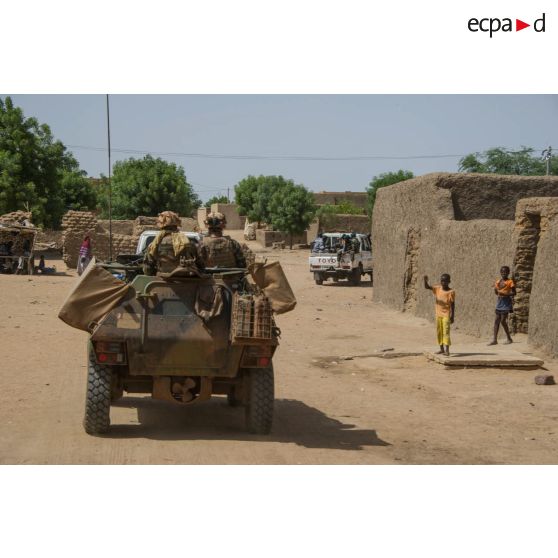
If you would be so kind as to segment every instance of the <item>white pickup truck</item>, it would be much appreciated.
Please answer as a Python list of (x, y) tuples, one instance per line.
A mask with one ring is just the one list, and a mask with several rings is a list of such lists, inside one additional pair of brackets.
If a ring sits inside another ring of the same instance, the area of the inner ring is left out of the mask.
[(352, 285), (359, 285), (363, 274), (369, 274), (371, 282), (373, 278), (372, 257), (370, 240), (367, 235), (361, 234), (356, 235), (360, 243), (360, 251), (355, 253), (351, 252), (342, 253), (339, 258), (338, 253), (340, 249), (341, 239), (344, 233), (324, 233), (324, 251), (312, 251), (311, 255), (309, 259), (310, 271), (314, 274), (314, 279), (317, 285), (322, 285), (324, 281), (331, 277), (335, 281), (342, 279), (348, 279)]
[[(142, 255), (145, 249), (149, 246), (156, 236), (160, 231), (158, 230), (146, 230), (139, 236), (136, 252), (137, 255)], [(201, 233), (192, 232), (180, 231), (185, 235), (191, 240), (193, 240), (198, 243), (202, 242), (203, 237)]]

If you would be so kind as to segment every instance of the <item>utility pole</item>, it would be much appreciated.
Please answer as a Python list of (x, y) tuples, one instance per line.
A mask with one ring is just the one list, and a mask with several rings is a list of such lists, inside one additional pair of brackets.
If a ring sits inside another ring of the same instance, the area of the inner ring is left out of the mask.
[(230, 202), (230, 197), (229, 193), (230, 191), (230, 187), (228, 187), (227, 190), (227, 198), (229, 204)]
[(108, 165), (109, 187), (108, 205), (109, 227), (109, 262), (112, 262), (112, 197), (111, 174), (111, 154), (110, 131), (110, 123), (109, 100), (109, 96), (110, 95), (106, 94), (106, 111), (107, 117), (108, 151)]
[(543, 150), (542, 155), (542, 159), (546, 161), (546, 176), (550, 175), (550, 164), (552, 156), (552, 147), (550, 146), (549, 145), (548, 149)]

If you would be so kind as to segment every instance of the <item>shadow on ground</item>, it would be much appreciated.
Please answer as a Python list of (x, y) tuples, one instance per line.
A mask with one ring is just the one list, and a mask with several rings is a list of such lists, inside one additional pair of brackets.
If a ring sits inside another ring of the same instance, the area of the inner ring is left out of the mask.
[(372, 281), (368, 280), (369, 281), (361, 280), (360, 285), (353, 285), (347, 280), (340, 280), (342, 281), (334, 282), (328, 281), (323, 283), (321, 287), (353, 287), (353, 288), (357, 287), (372, 288)]
[(114, 406), (137, 409), (139, 424), (113, 424), (106, 438), (145, 438), (161, 440), (223, 440), (252, 441), (257, 440), (270, 442), (291, 443), (310, 448), (353, 450), (361, 450), (366, 446), (389, 446), (390, 444), (380, 439), (374, 430), (365, 430), (329, 417), (318, 409), (309, 406), (298, 400), (280, 399), (275, 400), (274, 422), (271, 434), (267, 436), (260, 436), (247, 433), (244, 426), (244, 409), (229, 407), (224, 397), (214, 397), (208, 402), (182, 407), (168, 403), (153, 400), (149, 398), (127, 397), (113, 403)]

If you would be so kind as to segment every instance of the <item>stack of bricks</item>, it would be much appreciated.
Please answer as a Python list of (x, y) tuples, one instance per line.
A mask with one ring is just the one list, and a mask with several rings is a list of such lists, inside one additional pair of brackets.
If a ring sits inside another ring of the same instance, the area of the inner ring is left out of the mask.
[(15, 212), (8, 213), (0, 216), (0, 223), (5, 224), (21, 224), (25, 219), (31, 221), (31, 213), (23, 211), (13, 211)]
[(77, 267), (79, 250), (85, 236), (90, 236), (93, 244), (96, 239), (97, 220), (94, 214), (90, 212), (75, 211), (71, 210), (66, 213), (62, 220), (62, 228), (64, 229), (63, 238), (63, 259), (65, 263), (69, 268), (73, 268)]
[[(63, 246), (63, 260), (69, 268), (77, 268), (79, 250), (85, 236), (90, 236), (92, 247), (92, 254), (100, 261), (109, 261), (109, 235), (108, 224), (107, 220), (99, 221), (92, 212), (69, 211), (63, 216), (62, 225), (64, 231), (62, 240)], [(118, 254), (135, 254), (139, 237), (143, 231), (157, 229), (157, 217), (149, 217), (141, 216), (132, 221), (113, 221), (112, 228), (112, 259), (115, 260)], [(182, 230), (195, 230), (196, 221), (185, 217), (182, 221)], [(131, 230), (132, 234), (118, 234), (122, 231)]]
[(137, 239), (141, 234), (141, 233), (147, 230), (152, 230), (157, 229), (157, 217), (140, 216), (135, 219), (133, 227), (133, 234)]

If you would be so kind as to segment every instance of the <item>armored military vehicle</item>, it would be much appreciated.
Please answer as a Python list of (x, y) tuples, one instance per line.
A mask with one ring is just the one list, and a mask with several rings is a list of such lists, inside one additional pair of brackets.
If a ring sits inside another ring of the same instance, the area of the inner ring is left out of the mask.
[[(164, 278), (136, 275), (129, 284), (114, 277), (114, 265), (94, 264), (87, 269), (79, 284), (69, 296), (59, 315), (68, 324), (91, 332), (88, 344), (88, 371), (84, 425), (86, 432), (94, 435), (106, 433), (109, 429), (111, 403), (128, 393), (149, 393), (154, 398), (178, 405), (198, 404), (217, 394), (226, 395), (230, 406), (244, 406), (247, 431), (258, 434), (268, 434), (272, 425), (274, 398), (274, 373), (272, 359), (279, 342), (279, 330), (275, 325), (272, 302), (254, 282), (249, 280), (246, 269), (207, 269), (199, 276), (180, 276), (180, 269)], [(289, 310), (296, 304), (293, 297)]]

